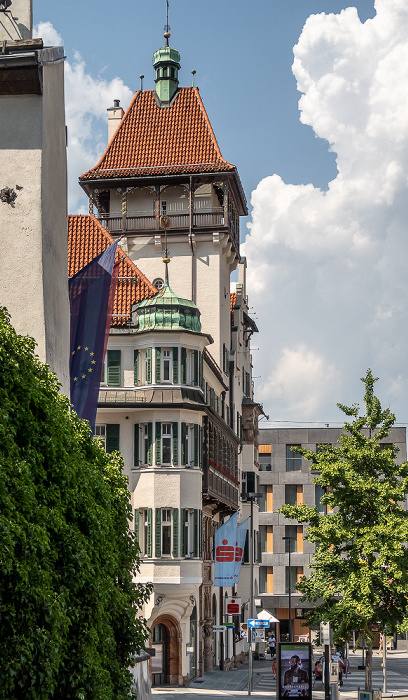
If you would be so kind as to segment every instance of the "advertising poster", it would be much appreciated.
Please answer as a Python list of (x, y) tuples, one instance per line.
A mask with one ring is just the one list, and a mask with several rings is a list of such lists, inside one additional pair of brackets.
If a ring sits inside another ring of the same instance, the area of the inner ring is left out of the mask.
[(308, 643), (280, 643), (278, 646), (278, 661), (279, 675), (278, 696), (280, 699), (284, 698), (297, 697), (308, 698), (311, 700), (312, 686), (311, 659), (311, 645)]

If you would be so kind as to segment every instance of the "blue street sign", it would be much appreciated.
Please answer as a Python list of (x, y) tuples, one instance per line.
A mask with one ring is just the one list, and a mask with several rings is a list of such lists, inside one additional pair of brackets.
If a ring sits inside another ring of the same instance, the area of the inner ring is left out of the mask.
[(269, 627), (269, 620), (257, 619), (248, 619), (247, 622), (249, 628), (264, 628)]

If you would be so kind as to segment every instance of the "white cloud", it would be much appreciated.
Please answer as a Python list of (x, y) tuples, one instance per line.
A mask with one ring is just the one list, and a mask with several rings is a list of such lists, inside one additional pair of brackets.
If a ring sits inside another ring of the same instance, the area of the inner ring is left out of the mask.
[[(113, 99), (118, 99), (125, 110), (134, 94), (118, 77), (108, 82), (99, 76), (95, 78), (87, 72), (85, 63), (79, 53), (75, 53), (73, 62), (65, 61), (65, 89), (66, 121), (68, 132), (68, 209), (70, 213), (82, 213), (87, 210), (87, 199), (78, 183), (78, 176), (96, 164), (107, 146), (107, 108), (113, 105)], [(34, 35), (42, 37), (45, 45), (63, 45), (63, 40), (50, 22), (42, 22), (34, 28)]]
[(389, 404), (400, 421), (408, 421), (405, 397), (408, 389), (407, 355), (408, 235), (408, 6), (405, 0), (375, 0), (376, 16), (362, 24), (354, 7), (337, 14), (309, 16), (295, 50), (293, 69), (301, 95), (299, 103), (301, 122), (311, 126), (318, 137), (326, 139), (336, 154), (338, 174), (325, 192), (311, 185), (286, 185), (277, 174), (262, 180), (252, 194), (253, 218), (243, 251), (248, 260), (249, 295), (259, 317), (260, 349), (257, 373), (263, 376), (257, 387), (270, 418), (323, 420), (341, 416), (335, 409), (336, 402), (353, 403), (363, 396), (359, 380), (369, 366), (382, 381), (377, 389), (385, 406)]

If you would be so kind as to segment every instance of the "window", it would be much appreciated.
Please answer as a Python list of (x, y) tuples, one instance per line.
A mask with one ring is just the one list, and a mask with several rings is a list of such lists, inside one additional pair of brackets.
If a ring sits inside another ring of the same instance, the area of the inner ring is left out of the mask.
[(104, 448), (106, 451), (106, 425), (96, 424), (95, 427), (94, 437), (97, 438), (101, 438), (103, 442)]
[(121, 350), (113, 350), (107, 349), (106, 356), (103, 370), (102, 372), (101, 383), (107, 384), (109, 386), (120, 386), (121, 382)]
[(183, 531), (182, 535), (183, 539), (183, 553), (185, 558), (190, 558), (195, 556), (194, 551), (194, 509), (183, 509)]
[(301, 447), (301, 445), (286, 445), (286, 471), (301, 471), (301, 456), (292, 450), (292, 448), (297, 447)]
[(286, 566), (285, 569), (285, 594), (287, 595), (289, 592), (289, 575), (290, 577), (290, 585), (291, 593), (297, 593), (298, 575), (298, 568), (302, 567), (291, 566), (291, 567)]
[(321, 503), (321, 499), (322, 499), (325, 493), (325, 492), (324, 488), (318, 485), (315, 485), (315, 504), (318, 510), (320, 515), (325, 515), (326, 511), (326, 506)]
[(163, 201), (165, 200), (161, 201), (161, 213), (162, 215), (166, 215), (167, 211), (167, 201)]
[(273, 567), (270, 566), (266, 567), (261, 566), (259, 569), (259, 590), (260, 594), (273, 593)]
[(162, 382), (171, 382), (171, 372), (172, 354), (170, 350), (163, 350), (162, 363)]
[(162, 518), (161, 525), (161, 554), (164, 556), (171, 556), (171, 509), (161, 509), (161, 514)]
[(152, 557), (152, 508), (146, 509), (135, 509), (135, 535), (140, 547), (141, 555), (144, 557)]
[(134, 467), (145, 466), (152, 466), (152, 448), (153, 426), (151, 422), (144, 424), (135, 424), (134, 429)]
[(153, 280), (153, 287), (154, 285), (159, 292), (164, 286), (164, 280), (161, 278), (157, 278)]
[(285, 552), (289, 553), (289, 546), (291, 554), (298, 551), (297, 542), (297, 526), (287, 525), (285, 528), (285, 537), (290, 537), (290, 539), (285, 540)]
[(298, 484), (285, 484), (285, 504), (292, 505), (301, 505), (303, 502), (303, 486)]
[(162, 423), (162, 446), (161, 463), (164, 465), (170, 465), (172, 462), (172, 424), (166, 423)]
[(296, 485), (289, 484), (285, 484), (285, 504), (290, 505), (296, 505), (297, 503), (297, 496)]
[(259, 445), (259, 453), (258, 457), (259, 465), (259, 471), (271, 471), (271, 445)]
[(108, 453), (119, 450), (119, 444), (120, 424), (96, 424), (95, 427), (94, 437), (102, 438), (104, 445), (105, 451)]

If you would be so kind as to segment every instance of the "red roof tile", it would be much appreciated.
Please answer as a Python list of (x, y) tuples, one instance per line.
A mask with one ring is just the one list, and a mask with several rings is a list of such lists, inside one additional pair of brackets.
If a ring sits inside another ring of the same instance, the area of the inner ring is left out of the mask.
[[(68, 276), (72, 276), (86, 265), (95, 257), (105, 250), (114, 240), (106, 230), (94, 216), (84, 215), (70, 215), (68, 219)], [(121, 327), (125, 326), (130, 317), (132, 304), (151, 297), (156, 294), (157, 290), (123, 251), (118, 247), (116, 258), (119, 263), (118, 281), (114, 304), (112, 326)]]
[(154, 91), (137, 92), (105, 152), (97, 165), (81, 176), (80, 180), (132, 177), (153, 175), (230, 171), (236, 171), (235, 167), (223, 158), (199, 93), (198, 88), (180, 88), (171, 107), (159, 107), (155, 100)]

